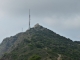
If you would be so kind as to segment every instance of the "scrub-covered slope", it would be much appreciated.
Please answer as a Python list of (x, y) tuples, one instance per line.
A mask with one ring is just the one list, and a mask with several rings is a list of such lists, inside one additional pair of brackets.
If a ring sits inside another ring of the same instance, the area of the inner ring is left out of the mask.
[(57, 34), (54, 32), (48, 29), (43, 27), (38, 24), (37, 24), (32, 28), (31, 28), (25, 32), (24, 33), (20, 33), (12, 37), (8, 38), (3, 41), (1, 46), (2, 46), (6, 47), (2, 49), (5, 50), (6, 53), (5, 53), (1, 59), (2, 60), (80, 60), (80, 44), (76, 42), (73, 42), (73, 41), (69, 39), (59, 35), (60, 34)]

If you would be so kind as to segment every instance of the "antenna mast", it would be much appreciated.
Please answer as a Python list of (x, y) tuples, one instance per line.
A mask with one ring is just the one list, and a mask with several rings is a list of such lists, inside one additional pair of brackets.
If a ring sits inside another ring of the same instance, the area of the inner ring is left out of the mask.
[(29, 30), (30, 28), (30, 8), (29, 10)]

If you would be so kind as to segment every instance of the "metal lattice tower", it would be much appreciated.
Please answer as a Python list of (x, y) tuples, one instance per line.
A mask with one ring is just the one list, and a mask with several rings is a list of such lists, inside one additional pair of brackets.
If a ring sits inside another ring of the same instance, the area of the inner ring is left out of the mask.
[(30, 8), (29, 10), (29, 30), (30, 28)]

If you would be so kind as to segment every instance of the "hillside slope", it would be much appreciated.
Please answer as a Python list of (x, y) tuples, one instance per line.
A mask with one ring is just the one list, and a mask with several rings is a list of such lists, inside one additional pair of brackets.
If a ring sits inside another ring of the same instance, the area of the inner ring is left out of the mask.
[(3, 51), (1, 52), (5, 53), (1, 59), (2, 60), (58, 60), (56, 59), (60, 60), (58, 59), (67, 60), (80, 60), (80, 44), (78, 43), (76, 43), (69, 39), (59, 35), (52, 31), (37, 24), (38, 25), (34, 25), (36, 26), (32, 28), (23, 33), (20, 33), (12, 37), (5, 39), (2, 43), (0, 47), (0, 49), (3, 45), (5, 47), (1, 49), (0, 52)]

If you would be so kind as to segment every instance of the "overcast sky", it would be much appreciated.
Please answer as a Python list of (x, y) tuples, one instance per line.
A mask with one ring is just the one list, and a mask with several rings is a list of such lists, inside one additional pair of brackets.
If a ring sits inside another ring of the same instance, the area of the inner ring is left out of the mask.
[(3, 39), (7, 37), (13, 36), (20, 32), (22, 32), (22, 27), (24, 32), (25, 31), (29, 28), (28, 26), (29, 18), (28, 19), (29, 12), (29, 8), (31, 11), (31, 27), (32, 27), (37, 23), (38, 23), (43, 26), (61, 35), (71, 39), (74, 41), (80, 41), (80, 0), (0, 0), (0, 41), (1, 43)]

